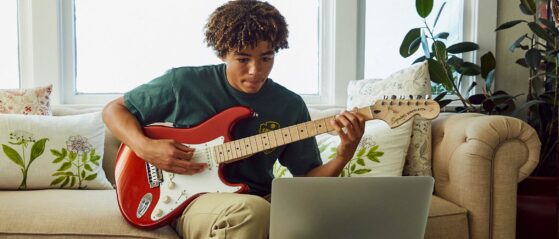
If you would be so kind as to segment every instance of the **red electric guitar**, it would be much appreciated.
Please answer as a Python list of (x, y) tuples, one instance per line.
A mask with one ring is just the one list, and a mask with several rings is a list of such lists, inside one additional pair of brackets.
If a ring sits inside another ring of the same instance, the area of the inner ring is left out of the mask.
[[(172, 219), (180, 215), (186, 206), (196, 197), (207, 192), (233, 192), (240, 193), (248, 191), (248, 186), (241, 184), (233, 184), (226, 181), (222, 173), (223, 167), (228, 163), (243, 159), (253, 154), (334, 130), (328, 121), (334, 116), (303, 123), (240, 139), (233, 140), (230, 133), (236, 122), (255, 115), (253, 111), (246, 107), (239, 106), (227, 109), (195, 127), (191, 128), (177, 128), (162, 126), (147, 126), (143, 128), (144, 132), (148, 137), (156, 139), (173, 139), (196, 149), (192, 160), (196, 162), (203, 162), (208, 164), (207, 169), (203, 172), (193, 175), (185, 175), (175, 174), (160, 170), (138, 157), (130, 148), (123, 144), (120, 148), (117, 156), (115, 169), (116, 189), (118, 202), (121, 212), (127, 221), (140, 228), (149, 229), (156, 228), (170, 223)], [(376, 101), (374, 105), (359, 109), (360, 113), (365, 116), (367, 120), (378, 119), (385, 121), (392, 128), (399, 126), (415, 115), (430, 119), (437, 117), (440, 111), (438, 103), (428, 99), (387, 99)]]

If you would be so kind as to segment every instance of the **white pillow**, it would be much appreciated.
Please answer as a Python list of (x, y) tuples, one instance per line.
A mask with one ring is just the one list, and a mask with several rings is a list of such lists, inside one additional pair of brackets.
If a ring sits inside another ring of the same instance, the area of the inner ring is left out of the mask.
[(85, 189), (108, 189), (112, 188), (102, 168), (102, 163), (104, 148), (105, 127), (101, 119), (101, 112), (67, 116), (50, 116), (28, 115), (4, 114), (0, 115), (0, 144), (2, 148), (0, 155), (0, 189), (42, 189), (46, 188)]
[[(431, 94), (431, 83), (429, 75), (427, 61), (400, 70), (392, 74), (385, 79), (375, 79), (351, 80), (348, 86), (348, 95), (347, 108), (362, 107), (373, 104), (374, 100), (381, 99), (385, 96), (392, 96), (392, 95), (408, 97), (410, 95), (415, 96), (420, 95), (424, 97)], [(431, 176), (431, 121), (415, 117), (413, 120), (412, 134), (403, 174), (407, 176)]]

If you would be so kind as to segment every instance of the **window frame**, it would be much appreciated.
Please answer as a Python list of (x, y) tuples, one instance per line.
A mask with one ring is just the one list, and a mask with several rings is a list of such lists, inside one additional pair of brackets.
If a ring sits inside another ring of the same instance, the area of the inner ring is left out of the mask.
[[(73, 0), (19, 0), (19, 14), (21, 87), (25, 88), (53, 84), (54, 88), (51, 97), (52, 104), (88, 104), (103, 105), (122, 94), (76, 94), (74, 81), (75, 75), (75, 57), (73, 33)], [(347, 96), (346, 88), (350, 80), (362, 78), (363, 74), (364, 55), (361, 50), (364, 43), (364, 5), (367, 0), (320, 0), (320, 21), (321, 33), (319, 45), (320, 49), (319, 54), (321, 65), (319, 66), (320, 90), (320, 95), (302, 95), (305, 102), (311, 106), (322, 108), (345, 105)], [(482, 54), (488, 51), (495, 52), (496, 36), (493, 31), (496, 27), (497, 0), (464, 0), (464, 41), (473, 41), (479, 43)], [(475, 55), (463, 57), (479, 63)]]

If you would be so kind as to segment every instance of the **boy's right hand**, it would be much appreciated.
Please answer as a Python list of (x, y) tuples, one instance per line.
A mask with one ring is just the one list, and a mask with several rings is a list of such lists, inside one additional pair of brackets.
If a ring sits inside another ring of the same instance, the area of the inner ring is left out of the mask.
[(195, 149), (171, 139), (148, 139), (141, 144), (141, 145), (138, 149), (134, 151), (139, 157), (150, 163), (159, 169), (172, 173), (191, 175), (202, 172), (207, 167), (207, 163), (201, 163), (193, 162), (192, 159)]

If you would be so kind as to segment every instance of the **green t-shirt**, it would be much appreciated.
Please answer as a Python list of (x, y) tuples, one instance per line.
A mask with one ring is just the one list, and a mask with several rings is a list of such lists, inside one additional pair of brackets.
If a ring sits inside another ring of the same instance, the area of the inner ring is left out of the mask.
[[(242, 138), (304, 122), (310, 120), (308, 109), (300, 96), (269, 79), (258, 93), (249, 94), (236, 90), (227, 82), (225, 68), (225, 64), (196, 67), (185, 67), (175, 68), (161, 76), (128, 92), (124, 96), (124, 102), (129, 111), (136, 116), (142, 126), (157, 122), (172, 122), (175, 127), (194, 127), (220, 112), (234, 106), (246, 106), (258, 113), (258, 117), (253, 117), (237, 122), (232, 133), (234, 139)], [(248, 158), (225, 165), (224, 176), (231, 182), (241, 182), (247, 184), (251, 189), (250, 193), (264, 195), (271, 192), (271, 182), (273, 178), (273, 165), (278, 158), (280, 163), (288, 168), (293, 175), (304, 175), (312, 169), (322, 164), (315, 138), (310, 138), (255, 154)]]

